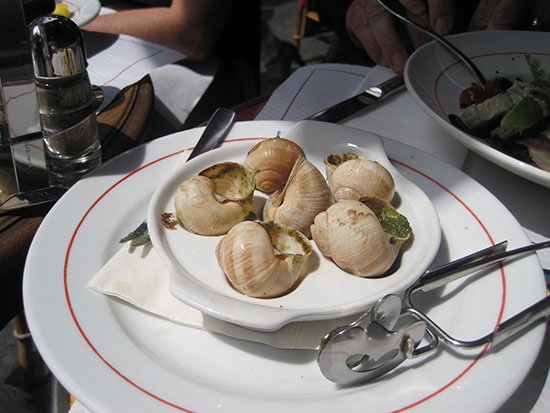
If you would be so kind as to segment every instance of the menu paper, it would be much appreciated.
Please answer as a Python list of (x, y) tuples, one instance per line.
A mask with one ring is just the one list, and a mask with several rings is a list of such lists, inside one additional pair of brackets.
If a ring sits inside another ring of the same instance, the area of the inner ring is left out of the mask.
[(83, 32), (88, 60), (88, 73), (92, 84), (101, 87), (106, 97), (98, 110), (99, 112), (110, 103), (121, 89), (138, 81), (156, 69), (174, 62), (184, 59), (185, 55), (157, 44), (126, 35), (114, 35), (84, 31)]
[[(316, 64), (303, 67), (296, 71), (276, 89), (255, 120), (275, 120), (298, 121), (360, 93), (368, 87), (378, 84), (396, 74), (392, 70), (379, 66), (373, 67), (338, 64)], [(344, 125), (358, 128), (414, 146), (458, 168), (462, 168), (468, 152), (467, 148), (457, 141), (432, 120), (414, 101), (405, 90), (392, 96), (339, 122)]]

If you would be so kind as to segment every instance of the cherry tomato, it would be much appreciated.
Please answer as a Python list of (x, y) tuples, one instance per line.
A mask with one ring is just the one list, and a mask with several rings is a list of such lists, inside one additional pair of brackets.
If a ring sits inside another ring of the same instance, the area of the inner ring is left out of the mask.
[(460, 108), (464, 108), (469, 106), (473, 104), (477, 104), (482, 102), (486, 99), (486, 95), (485, 90), (476, 86), (472, 86), (467, 88), (462, 91), (459, 97), (459, 102)]
[(462, 91), (459, 97), (459, 103), (461, 109), (471, 105), (480, 103), (498, 94), (503, 92), (511, 86), (512, 82), (505, 78), (500, 78), (498, 77), (493, 80), (490, 80), (486, 82), (483, 88), (476, 86), (472, 86), (467, 88)]

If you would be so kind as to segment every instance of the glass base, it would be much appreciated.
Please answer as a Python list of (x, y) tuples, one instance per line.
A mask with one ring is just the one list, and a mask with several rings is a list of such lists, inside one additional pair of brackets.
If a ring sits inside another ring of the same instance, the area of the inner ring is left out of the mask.
[(50, 185), (55, 186), (70, 187), (77, 181), (100, 165), (102, 162), (102, 158), (101, 147), (99, 146), (82, 157), (72, 159), (47, 157), (47, 165), (49, 173), (49, 177)]

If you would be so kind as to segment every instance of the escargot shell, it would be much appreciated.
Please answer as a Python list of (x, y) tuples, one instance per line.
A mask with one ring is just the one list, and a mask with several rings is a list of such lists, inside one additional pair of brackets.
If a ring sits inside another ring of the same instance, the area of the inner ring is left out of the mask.
[(271, 193), (283, 186), (287, 180), (296, 160), (300, 157), (305, 157), (305, 153), (299, 145), (285, 138), (276, 137), (264, 140), (255, 145), (248, 153), (245, 158), (243, 163), (247, 167), (255, 174), (256, 185), (257, 189), (265, 193)]
[(391, 268), (399, 253), (401, 246), (406, 238), (410, 235), (410, 230), (405, 239), (401, 238), (397, 239), (393, 234), (385, 231), (374, 211), (358, 200), (342, 200), (330, 206), (325, 212), (318, 214), (311, 228), (312, 237), (322, 254), (332, 259), (336, 265), (349, 273), (366, 277), (374, 277), (382, 275)]
[(310, 227), (316, 215), (320, 212), (326, 210), (330, 203), (330, 191), (327, 183), (320, 171), (310, 162), (304, 158), (299, 158), (295, 164), (284, 187), (270, 195), (264, 206), (263, 213), (263, 220), (270, 221), (295, 228), (304, 234), (308, 237), (310, 236)]
[(336, 201), (343, 199), (352, 199), (356, 200), (366, 196), (381, 198), (389, 202), (393, 198), (395, 191), (395, 184), (392, 176), (388, 170), (377, 161), (366, 159), (353, 154), (344, 154), (340, 155), (331, 155), (324, 159), (327, 171), (329, 186)]
[(345, 162), (349, 160), (355, 159), (359, 159), (361, 157), (355, 153), (349, 152), (337, 154), (331, 154), (327, 156), (324, 160), (325, 170), (327, 177), (329, 180), (333, 172), (338, 166)]
[(311, 243), (304, 235), (294, 229), (271, 223), (261, 223), (249, 221), (244, 221), (234, 226), (220, 241), (216, 247), (216, 257), (219, 264), (232, 286), (241, 293), (248, 296), (259, 298), (270, 298), (283, 295), (291, 291), (301, 279), (308, 258), (312, 251)]
[(223, 235), (232, 227), (246, 218), (252, 208), (253, 196), (255, 185), (254, 179), (250, 171), (242, 165), (232, 162), (225, 162), (211, 166), (196, 176), (190, 177), (179, 185), (176, 191), (174, 202), (177, 220), (188, 230), (201, 235)]

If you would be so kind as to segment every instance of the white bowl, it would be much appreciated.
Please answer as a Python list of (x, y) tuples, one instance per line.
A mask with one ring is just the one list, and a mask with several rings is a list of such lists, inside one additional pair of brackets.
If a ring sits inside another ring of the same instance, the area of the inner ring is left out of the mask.
[[(459, 113), (459, 96), (462, 90), (470, 86), (475, 80), (471, 72), (438, 44), (431, 42), (420, 48), (412, 54), (405, 68), (405, 82), (408, 90), (420, 107), (450, 134), (470, 149), (499, 166), (524, 178), (550, 188), (550, 173), (530, 164), (521, 161), (492, 147), (451, 124), (447, 115)], [(513, 79), (518, 76), (527, 79), (530, 74), (525, 58), (526, 53), (540, 60), (543, 68), (550, 70), (550, 33), (540, 32), (498, 31), (481, 31), (465, 33), (449, 36), (450, 41), (474, 61), (488, 80), (499, 76)]]

